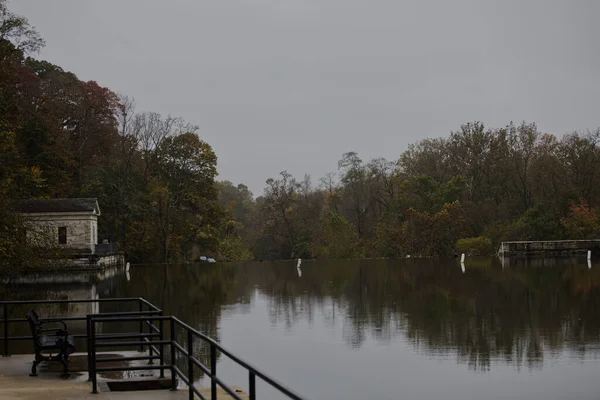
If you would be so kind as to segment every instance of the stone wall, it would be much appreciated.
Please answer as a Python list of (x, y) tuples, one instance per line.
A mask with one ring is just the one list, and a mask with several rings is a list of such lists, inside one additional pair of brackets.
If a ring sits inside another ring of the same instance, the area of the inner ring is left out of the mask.
[(48, 260), (48, 263), (58, 270), (67, 269), (98, 269), (100, 270), (111, 267), (119, 267), (124, 266), (124, 253), (110, 253), (108, 254), (79, 254), (73, 255), (69, 258), (56, 259)]
[[(91, 213), (50, 213), (46, 214), (26, 214), (24, 215), (27, 220), (27, 232), (30, 239), (42, 246), (73, 249), (81, 252), (90, 253), (94, 253), (97, 242), (97, 216)], [(58, 234), (59, 227), (65, 227), (67, 232), (67, 244), (60, 244)]]

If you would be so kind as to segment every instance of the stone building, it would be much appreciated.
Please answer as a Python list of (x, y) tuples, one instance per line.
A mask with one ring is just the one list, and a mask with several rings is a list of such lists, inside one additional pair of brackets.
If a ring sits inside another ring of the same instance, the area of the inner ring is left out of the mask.
[(15, 210), (24, 217), (27, 222), (27, 234), (30, 239), (44, 242), (43, 245), (52, 247), (69, 249), (78, 253), (95, 254), (98, 241), (98, 233), (97, 222), (101, 212), (96, 198), (67, 198), (61, 199), (21, 200), (14, 203)]

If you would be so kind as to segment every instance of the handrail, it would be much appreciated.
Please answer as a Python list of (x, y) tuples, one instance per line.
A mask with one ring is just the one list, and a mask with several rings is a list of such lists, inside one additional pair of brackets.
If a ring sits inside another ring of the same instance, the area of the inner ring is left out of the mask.
[(291, 398), (297, 400), (303, 400), (300, 396), (294, 393), (277, 382), (255, 367), (236, 356), (229, 350), (224, 347), (213, 339), (188, 325), (175, 317), (172, 317), (178, 324), (195, 335), (216, 348), (222, 353), (228, 356), (232, 360), (249, 371), (253, 371), (255, 375), (259, 377)]
[(20, 300), (0, 301), (0, 305), (6, 304), (11, 305), (38, 304), (50, 304), (73, 303), (82, 303), (105, 302), (117, 302), (136, 301), (140, 301), (144, 302), (150, 306), (156, 307), (150, 303), (146, 300), (140, 297), (131, 297), (129, 298), (112, 298), (90, 299), (68, 299), (46, 300)]
[[(200, 369), (211, 381), (211, 400), (217, 400), (217, 384), (235, 400), (243, 400), (239, 395), (217, 376), (216, 367), (216, 355), (218, 351), (224, 354), (240, 366), (248, 370), (249, 396), (250, 400), (256, 400), (256, 377), (261, 379), (272, 387), (293, 400), (304, 400), (299, 395), (295, 393), (247, 362), (234, 355), (231, 351), (221, 345), (213, 339), (173, 316), (161, 316), (157, 315), (145, 316), (116, 316), (95, 314), (89, 316), (91, 333), (91, 340), (92, 360), (90, 373), (93, 387), (93, 393), (97, 393), (96, 372), (109, 370), (104, 368), (99, 369), (94, 365), (97, 363), (95, 355), (97, 348), (108, 347), (112, 345), (122, 347), (129, 347), (134, 345), (138, 342), (97, 342), (101, 339), (111, 339), (108, 334), (101, 337), (95, 336), (95, 324), (99, 323), (140, 322), (150, 321), (163, 323), (167, 320), (170, 324), (170, 340), (164, 339), (150, 343), (170, 346), (171, 356), (170, 364), (164, 364), (161, 357), (161, 363), (153, 368), (148, 366), (115, 367), (110, 369), (112, 371), (144, 369), (156, 369), (161, 371), (171, 369), (172, 389), (176, 389), (175, 377), (180, 377), (188, 386), (191, 400), (196, 393), (203, 398), (194, 384), (194, 366)], [(210, 345), (210, 369), (194, 356), (193, 351), (194, 338), (200, 339)], [(175, 334), (176, 327), (183, 328), (187, 334), (187, 349), (177, 342)], [(188, 370), (186, 375), (176, 365), (177, 354), (181, 354), (187, 358)], [(140, 359), (147, 359), (145, 356)]]
[[(128, 297), (126, 298), (112, 298), (90, 299), (67, 299), (45, 300), (4, 300), (0, 301), (0, 308), (3, 312), (2, 318), (0, 318), (0, 322), (3, 326), (3, 334), (0, 338), (2, 342), (3, 346), (1, 354), (4, 358), (10, 356), (9, 346), (9, 342), (20, 340), (31, 340), (33, 336), (9, 336), (9, 325), (16, 323), (27, 323), (27, 318), (8, 318), (10, 306), (57, 304), (83, 304), (96, 303), (100, 304), (105, 303), (138, 303), (138, 311), (132, 312), (131, 315), (143, 315), (148, 312), (161, 314), (163, 311), (142, 297)], [(86, 321), (86, 316), (68, 316), (70, 317), (57, 318), (55, 317), (43, 319), (50, 321), (54, 320), (73, 321)], [(85, 335), (80, 334), (72, 335), (76, 338), (87, 338), (87, 331)], [(148, 311), (143, 311), (144, 305), (148, 308)], [(141, 322), (140, 324), (140, 332), (142, 332)]]
[(140, 296), (139, 301), (140, 301), (145, 304), (149, 307), (152, 308), (157, 311), (160, 311), (160, 309), (145, 299), (141, 297)]
[[(9, 341), (20, 340), (31, 340), (32, 336), (8, 336), (9, 324), (27, 322), (25, 318), (8, 318), (8, 307), (16, 305), (51, 304), (138, 302), (138, 310), (134, 311), (100, 313), (78, 316), (45, 318), (46, 320), (79, 321), (86, 321), (86, 333), (73, 335), (74, 337), (87, 339), (88, 363), (89, 378), (92, 382), (93, 393), (97, 393), (97, 372), (111, 371), (159, 370), (162, 378), (166, 369), (171, 371), (171, 389), (177, 389), (176, 379), (179, 378), (187, 384), (191, 400), (196, 395), (204, 399), (204, 397), (194, 383), (194, 373), (196, 368), (202, 371), (211, 381), (211, 400), (216, 400), (218, 385), (235, 400), (243, 400), (236, 392), (217, 376), (217, 351), (248, 371), (249, 400), (256, 400), (256, 378), (259, 378), (289, 398), (295, 400), (303, 400), (301, 397), (252, 365), (236, 356), (229, 350), (208, 336), (173, 316), (164, 316), (162, 310), (145, 299), (141, 298), (82, 299), (78, 300), (24, 300), (0, 301), (0, 307), (3, 311), (3, 317), (0, 321), (4, 326), (4, 336), (0, 338), (4, 344), (3, 355), (9, 356)], [(138, 345), (141, 352), (148, 347), (148, 355), (109, 358), (100, 360), (96, 357), (96, 348), (113, 347), (129, 347)], [(96, 324), (102, 322), (122, 322), (139, 323), (139, 332), (103, 333), (96, 333)], [(210, 346), (210, 369), (194, 356), (193, 346), (195, 340), (199, 339)], [(106, 367), (98, 367), (97, 363), (120, 361), (139, 361), (148, 360), (148, 365), (141, 365)], [(175, 333), (177, 328), (185, 330), (187, 340), (187, 349), (177, 341)], [(176, 364), (178, 355), (184, 356), (187, 360), (188, 371), (184, 373)], [(164, 355), (164, 346), (170, 346), (170, 362), (166, 365)], [(164, 322), (170, 325), (170, 338), (164, 338)], [(153, 365), (153, 360), (158, 360), (158, 365)], [(146, 334), (144, 324), (148, 327)]]

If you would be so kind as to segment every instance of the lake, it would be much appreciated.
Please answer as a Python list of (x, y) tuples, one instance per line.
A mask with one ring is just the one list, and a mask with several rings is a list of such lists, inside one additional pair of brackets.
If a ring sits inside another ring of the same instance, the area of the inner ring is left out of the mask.
[[(408, 259), (402, 260), (303, 261), (299, 270), (294, 262), (264, 262), (159, 266), (132, 266), (129, 275), (119, 274), (109, 279), (91, 284), (22, 285), (9, 288), (8, 298), (68, 298), (141, 296), (221, 342), (224, 346), (308, 399), (562, 399), (566, 398), (593, 399), (600, 397), (600, 265), (589, 267), (583, 259), (541, 260), (502, 263), (495, 259), (466, 259), (464, 271), (457, 260)], [(247, 373), (220, 357), (218, 365), (219, 373), (231, 384), (246, 387)], [(280, 398), (258, 383), (258, 398)]]

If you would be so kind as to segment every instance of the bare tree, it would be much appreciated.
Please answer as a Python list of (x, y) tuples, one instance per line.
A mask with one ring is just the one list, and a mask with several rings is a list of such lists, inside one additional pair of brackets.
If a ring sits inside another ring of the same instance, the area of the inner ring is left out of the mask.
[(158, 113), (151, 112), (140, 114), (138, 122), (140, 126), (139, 137), (139, 146), (144, 162), (144, 176), (147, 181), (151, 170), (155, 166), (160, 156), (157, 152), (163, 142), (166, 138), (188, 132), (194, 133), (198, 130), (198, 126), (187, 123), (181, 118), (177, 118), (169, 116), (164, 118)]
[(320, 186), (325, 192), (329, 208), (336, 213), (339, 213), (338, 206), (340, 198), (339, 192), (340, 190), (339, 182), (337, 180), (337, 172), (329, 172), (324, 175), (320, 180)]
[(26, 54), (31, 54), (36, 53), (46, 44), (39, 34), (35, 29), (35, 27), (31, 26), (26, 18), (15, 14), (8, 10), (6, 0), (0, 0), (0, 43), (4, 41), (12, 43), (14, 48), (10, 50), (4, 46), (0, 47), (0, 59), (3, 59), (10, 51), (21, 51)]

